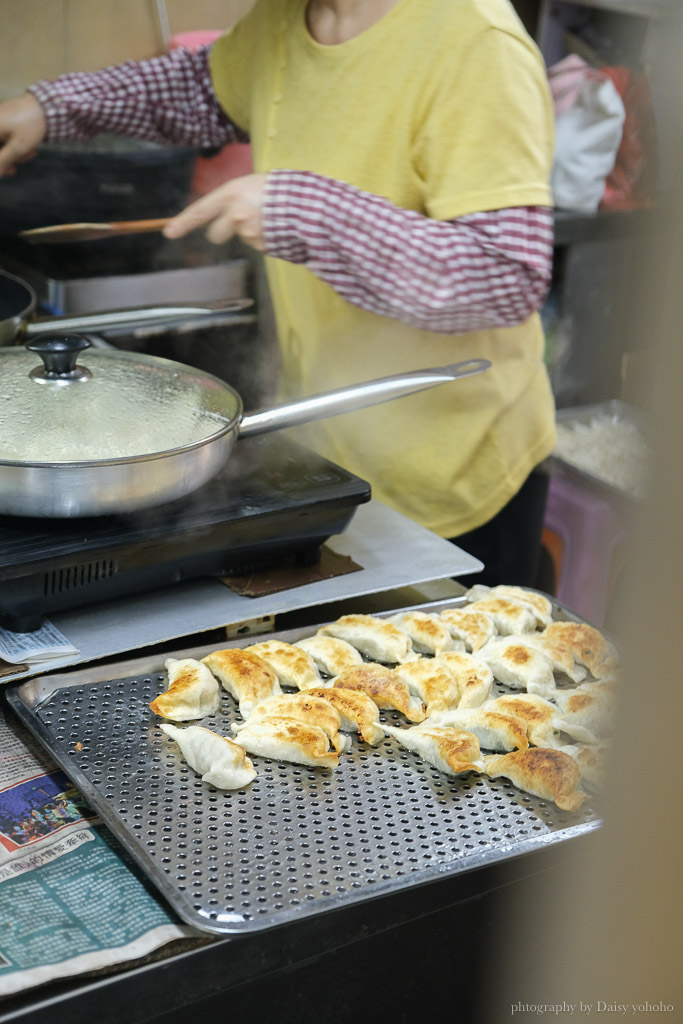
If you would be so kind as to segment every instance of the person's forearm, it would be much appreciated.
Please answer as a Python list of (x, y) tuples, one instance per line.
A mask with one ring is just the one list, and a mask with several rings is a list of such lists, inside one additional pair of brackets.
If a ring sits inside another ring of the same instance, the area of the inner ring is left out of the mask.
[(470, 214), (447, 223), (398, 208), (382, 198), (312, 173), (280, 170), (269, 173), (264, 209), (265, 253), (306, 266), (348, 301), (369, 311), (401, 320), (423, 329), (446, 333), (457, 333), (520, 324), (540, 307), (551, 279), (553, 228), (552, 210), (542, 207), (525, 207)]
[(194, 53), (186, 49), (177, 49), (167, 55), (140, 62), (130, 62), (93, 72), (78, 72), (65, 75), (55, 80), (38, 82), (28, 89), (42, 104), (47, 120), (47, 141), (85, 141), (100, 132), (111, 132), (149, 141), (207, 148), (247, 139), (221, 110), (213, 91), (208, 64), (208, 46)]

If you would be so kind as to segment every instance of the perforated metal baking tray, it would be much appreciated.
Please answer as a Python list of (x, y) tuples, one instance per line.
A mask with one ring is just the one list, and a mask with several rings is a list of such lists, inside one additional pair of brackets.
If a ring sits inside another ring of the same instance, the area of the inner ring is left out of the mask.
[[(24, 723), (37, 736), (184, 921), (206, 932), (239, 934), (258, 931), (435, 880), (449, 874), (472, 870), (573, 838), (598, 827), (599, 821), (588, 800), (579, 814), (570, 814), (516, 789), (507, 780), (471, 775), (447, 777), (389, 738), (374, 749), (355, 738), (335, 770), (316, 769), (254, 758), (259, 775), (243, 791), (216, 791), (187, 766), (147, 705), (168, 685), (161, 655), (40, 677), (8, 688), (8, 700)], [(200, 723), (230, 736), (230, 721), (239, 720), (235, 701), (225, 692), (218, 713)], [(316, 631), (310, 627), (267, 635), (292, 642)], [(215, 646), (176, 652), (173, 656), (201, 658)], [(420, 606), (435, 612), (459, 602)], [(242, 647), (259, 639), (253, 636), (229, 645)], [(388, 721), (405, 725), (400, 716), (383, 713)]]

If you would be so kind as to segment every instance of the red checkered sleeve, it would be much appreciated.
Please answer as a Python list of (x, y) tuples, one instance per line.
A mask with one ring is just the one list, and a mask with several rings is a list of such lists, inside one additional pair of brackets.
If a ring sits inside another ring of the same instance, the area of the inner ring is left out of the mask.
[[(367, 310), (411, 323), (420, 328), (451, 334), (521, 323), (541, 305), (551, 279), (553, 222), (550, 208), (524, 207), (470, 214), (446, 223), (398, 208), (380, 197), (309, 171), (274, 170), (269, 173), (263, 213), (267, 254), (306, 266), (348, 301)], [(126, 63), (94, 72), (79, 72), (40, 82), (29, 89), (43, 105), (48, 125), (47, 141), (85, 141), (102, 130), (167, 144), (215, 147), (249, 139), (223, 112), (214, 94), (208, 62), (209, 46), (194, 52), (183, 48), (147, 61)]]
[(445, 222), (398, 208), (379, 196), (310, 172), (275, 170), (268, 175), (264, 208), (265, 247), (268, 255), (304, 265), (336, 290), (345, 300), (366, 310), (407, 322), (421, 329), (451, 334), (520, 324), (541, 306), (550, 282), (552, 264), (553, 220), (551, 209), (535, 205), (470, 214)]
[(47, 141), (85, 141), (99, 132), (110, 132), (148, 141), (205, 148), (221, 146), (233, 141), (246, 141), (246, 136), (232, 123), (219, 106), (213, 90), (208, 63), (209, 47), (203, 47), (194, 52), (183, 47), (166, 55), (139, 62), (132, 61), (93, 72), (77, 72), (64, 75), (57, 79), (38, 82), (29, 89), (44, 107), (47, 123)]

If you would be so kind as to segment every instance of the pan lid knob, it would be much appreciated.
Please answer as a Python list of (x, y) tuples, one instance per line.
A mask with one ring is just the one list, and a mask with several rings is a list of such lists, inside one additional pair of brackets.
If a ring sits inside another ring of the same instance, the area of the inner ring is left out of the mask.
[(91, 342), (85, 337), (76, 335), (56, 335), (35, 338), (24, 346), (29, 350), (35, 352), (42, 358), (43, 365), (35, 367), (29, 374), (32, 379), (40, 383), (56, 383), (62, 385), (91, 379), (93, 373), (85, 367), (78, 366), (76, 361), (80, 353), (91, 346)]

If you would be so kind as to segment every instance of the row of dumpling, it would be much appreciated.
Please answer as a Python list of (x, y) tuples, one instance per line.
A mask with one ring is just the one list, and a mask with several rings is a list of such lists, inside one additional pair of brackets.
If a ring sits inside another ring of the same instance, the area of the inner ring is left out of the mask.
[[(467, 593), (468, 606), (431, 615), (423, 612), (402, 612), (386, 620), (369, 621), (367, 616), (346, 616), (319, 632), (344, 637), (370, 655), (389, 661), (404, 659), (394, 670), (426, 702), (426, 720), (409, 729), (389, 730), (400, 742), (440, 768), (433, 747), (438, 738), (446, 745), (453, 739), (442, 730), (458, 728), (474, 735), (484, 749), (500, 752), (475, 764), (477, 752), (470, 747), (471, 770), (484, 770), (490, 775), (504, 775), (523, 789), (552, 800), (568, 809), (576, 809), (586, 797), (576, 789), (582, 778), (592, 788), (598, 788), (606, 754), (605, 736), (609, 735), (615, 696), (616, 652), (595, 628), (571, 622), (552, 622), (552, 604), (544, 595), (514, 587), (475, 588)], [(519, 692), (489, 699), (493, 678)], [(452, 686), (440, 684), (444, 664), (459, 681), (454, 704)], [(398, 627), (411, 638), (412, 647), (402, 650), (389, 627)], [(579, 685), (571, 689), (557, 688), (556, 673)], [(465, 666), (471, 666), (470, 687), (463, 683)], [(453, 653), (453, 640), (463, 645), (466, 653)], [(481, 669), (481, 661), (491, 670), (485, 682)], [(373, 632), (372, 646), (364, 634), (369, 626)], [(417, 652), (433, 655), (415, 662)], [(380, 634), (393, 642), (380, 644)]]
[[(599, 789), (604, 772), (616, 703), (618, 657), (614, 646), (595, 628), (587, 624), (568, 621), (552, 621), (552, 603), (543, 595), (518, 588), (502, 587), (474, 587), (465, 594), (468, 603), (462, 614), (475, 612), (492, 613), (499, 636), (487, 642), (480, 653), (493, 668), (497, 678), (512, 688), (527, 692), (499, 698), (499, 703), (526, 719), (529, 741), (534, 747), (559, 749), (577, 763), (584, 783), (592, 790)], [(527, 619), (521, 628), (513, 626), (512, 617), (520, 613), (508, 607), (508, 602), (527, 604), (537, 622)], [(557, 677), (575, 686), (557, 686)], [(541, 659), (530, 656), (530, 650), (541, 655)]]
[[(304, 707), (290, 695), (279, 698), (285, 685), (342, 708), (341, 729), (357, 731), (366, 742), (378, 744), (387, 732), (436, 767), (451, 774), (472, 771), (506, 774), (520, 785), (520, 771), (547, 769), (548, 758), (576, 771), (566, 752), (544, 756), (529, 752), (529, 744), (547, 748), (559, 748), (558, 736), (597, 743), (596, 736), (578, 722), (578, 709), (567, 706), (567, 723), (556, 705), (532, 692), (489, 699), (494, 676), (513, 688), (533, 690), (535, 675), (513, 677), (492, 658), (494, 669), (483, 656), (491, 644), (512, 628), (537, 631), (551, 606), (545, 597), (530, 591), (528, 596), (535, 613), (533, 619), (518, 598), (491, 591), (483, 596), (471, 590), (469, 608), (447, 610), (439, 616), (409, 611), (388, 619), (359, 615), (345, 616), (319, 630), (315, 636), (292, 644), (271, 640), (245, 648), (214, 652), (204, 661), (211, 670), (208, 704), (196, 699), (202, 685), (195, 681), (190, 698), (186, 679), (176, 678), (167, 692), (150, 705), (156, 712), (181, 721), (211, 713), (218, 701), (215, 675), (237, 701), (246, 724), (232, 727), (243, 750), (268, 757), (330, 767), (336, 764), (341, 747), (330, 731), (323, 737), (312, 706)], [(379, 722), (379, 708), (399, 711), (417, 727), (398, 730)], [(549, 793), (547, 783), (530, 788), (527, 778), (526, 790), (573, 805), (577, 799)], [(481, 746), (504, 756), (482, 758)], [(587, 772), (596, 752), (588, 749)], [(252, 720), (252, 710), (259, 703), (258, 715)], [(487, 611), (475, 606), (487, 601)], [(561, 671), (567, 667), (566, 651)], [(552, 774), (558, 778), (556, 762)]]
[[(221, 686), (236, 700), (242, 721), (231, 723), (233, 737), (229, 738), (201, 726), (192, 725), (182, 728), (166, 723), (161, 726), (162, 730), (176, 741), (185, 760), (208, 783), (223, 789), (243, 788), (258, 774), (248, 754), (315, 767), (334, 768), (351, 743), (348, 733), (357, 732), (364, 741), (376, 745), (385, 737), (379, 722), (379, 709), (365, 692), (325, 686), (310, 655), (292, 645), (275, 641), (267, 641), (243, 649), (231, 648), (215, 651), (200, 661), (193, 659), (166, 659), (169, 688), (150, 703), (150, 708), (163, 718), (182, 723), (204, 718), (219, 710)], [(292, 687), (298, 692), (283, 692), (283, 687)]]

